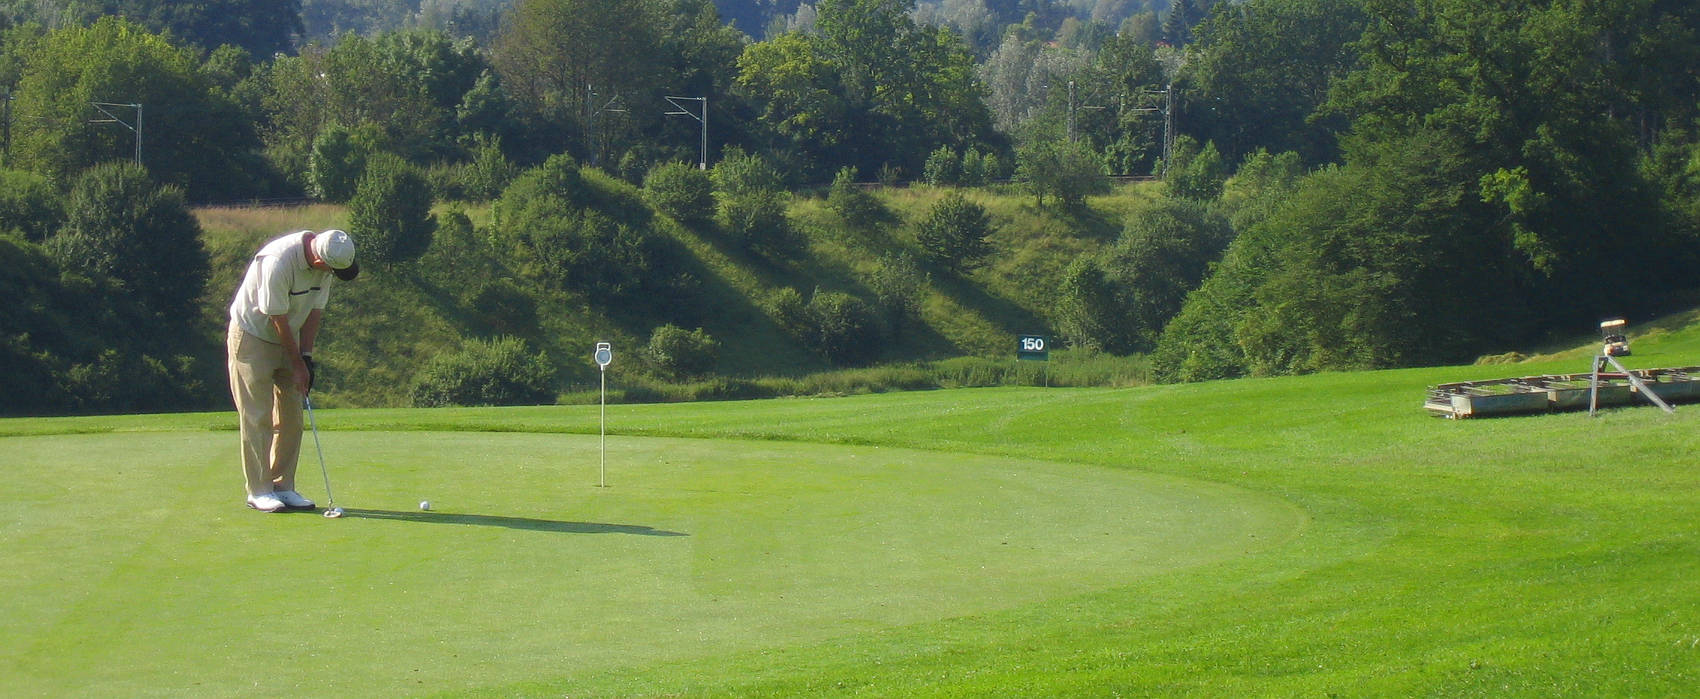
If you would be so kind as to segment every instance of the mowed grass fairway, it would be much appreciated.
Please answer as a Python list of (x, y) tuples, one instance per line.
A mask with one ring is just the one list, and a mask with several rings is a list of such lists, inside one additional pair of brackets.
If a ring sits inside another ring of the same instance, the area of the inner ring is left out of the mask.
[[(1425, 386), (1444, 381), (1583, 370), (1587, 357), (1567, 354), (1539, 364), (1404, 370), (1115, 390), (988, 389), (751, 402), (609, 407), (608, 488), (598, 488), (597, 407), (319, 411), (320, 429), (343, 519), (254, 513), (241, 507), (232, 414), (0, 420), (0, 459), (10, 490), (0, 503), (0, 671), (7, 695), (770, 695), (1302, 695), (1681, 696), (1700, 684), (1700, 406), (1667, 415), (1651, 407), (1457, 422), (1431, 418), (1420, 409)], [(1700, 364), (1700, 332), (1686, 325), (1637, 339), (1631, 367)], [(300, 476), (307, 495), (323, 499), (309, 434)]]
[[(9, 463), (57, 479), (21, 498), (17, 536), (8, 535), (7, 611), (7, 649), (14, 689), (130, 696), (168, 688), (216, 693), (292, 692), (387, 695), (399, 690), (461, 690), (559, 673), (623, 669), (749, 649), (825, 641), (838, 636), (991, 611), (1123, 585), (1128, 580), (1259, 551), (1294, 537), (1304, 521), (1296, 509), (1265, 495), (1166, 477), (1008, 458), (860, 447), (657, 438), (616, 438), (610, 446), (614, 482), (598, 489), (598, 439), (573, 435), (416, 432), (327, 432), (346, 517), (339, 521), (308, 514), (260, 516), (231, 496), (230, 434), (194, 432), (20, 437), (6, 440)], [(126, 482), (153, 482), (178, 495), (147, 504), (131, 503), (128, 490), (101, 486), (114, 462)], [(421, 497), (435, 498), (431, 512), (417, 509)]]

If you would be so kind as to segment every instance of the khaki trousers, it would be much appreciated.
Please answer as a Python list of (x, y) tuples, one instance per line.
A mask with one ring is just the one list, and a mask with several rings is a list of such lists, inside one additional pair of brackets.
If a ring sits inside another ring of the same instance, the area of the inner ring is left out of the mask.
[(229, 327), (227, 338), (229, 383), (239, 418), (242, 463), (247, 493), (250, 497), (282, 490), (294, 490), (303, 426), (303, 398), (295, 389), (291, 362), (284, 357), (282, 346), (264, 341), (244, 331), (234, 321)]

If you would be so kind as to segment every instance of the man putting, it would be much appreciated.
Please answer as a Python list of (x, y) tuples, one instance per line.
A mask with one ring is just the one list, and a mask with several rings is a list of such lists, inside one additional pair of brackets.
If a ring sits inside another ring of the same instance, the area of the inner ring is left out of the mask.
[(299, 230), (267, 242), (253, 257), (231, 305), (227, 340), (229, 385), (238, 412), (247, 506), (264, 512), (314, 508), (316, 504), (295, 491), (295, 477), (303, 428), (303, 399), (312, 388), (314, 367), (311, 354), (334, 281), (350, 281), (359, 274), (353, 241), (345, 231), (332, 229), (317, 233)]

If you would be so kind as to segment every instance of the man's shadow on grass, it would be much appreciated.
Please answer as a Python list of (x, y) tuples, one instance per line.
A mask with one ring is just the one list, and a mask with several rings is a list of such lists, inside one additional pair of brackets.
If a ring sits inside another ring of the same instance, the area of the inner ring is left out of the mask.
[(690, 536), (684, 533), (656, 529), (648, 526), (547, 520), (528, 518), (489, 515), (393, 511), (344, 508), (344, 517), (426, 523), (501, 527), (520, 530), (582, 534), (619, 534), (669, 537)]

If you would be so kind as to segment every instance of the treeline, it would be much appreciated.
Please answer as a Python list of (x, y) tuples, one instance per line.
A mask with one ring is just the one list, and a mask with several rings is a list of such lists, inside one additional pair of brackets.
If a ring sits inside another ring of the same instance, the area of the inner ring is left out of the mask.
[[(332, 2), (97, 3), (0, 2), (0, 150), (8, 180), (0, 223), (9, 232), (5, 283), (57, 301), (19, 310), (4, 328), (7, 352), (46, 368), (63, 406), (95, 393), (67, 377), (101, 368), (100, 337), (61, 332), (72, 308), (124, 309), (120, 325), (175, 324), (148, 279), (104, 261), (159, 235), (142, 212), (105, 211), (126, 223), (97, 233), (80, 197), (111, 197), (114, 207), (302, 196), (351, 204), (351, 227), (380, 260), (421, 255), (439, 223), (419, 210), (441, 200), (491, 201), (556, 155), (634, 185), (674, 163), (758, 162), (773, 180), (746, 192), (711, 194), (718, 227), (759, 245), (782, 243), (787, 197), (804, 186), (874, 180), (968, 186), (1015, 177), (1042, 207), (1079, 211), (1111, 174), (1160, 174), (1167, 194), (1100, 252), (1074, 263), (1060, 284), (1052, 325), (1071, 344), (1118, 354), (1150, 352), (1160, 377), (1179, 380), (1453, 361), (1510, 347), (1611, 314), (1648, 314), (1690, 290), (1700, 193), (1700, 6), (1651, 0), (1469, 4), (1460, 0), (1288, 0), (1132, 2), (825, 0), (815, 3), (753, 3), (765, 28), (755, 40), (737, 4), (704, 0), (521, 0), (505, 3), (422, 3), (403, 20), (346, 22), (334, 39), (308, 38), (307, 23)], [(593, 215), (497, 204), (497, 219), (532, 216), (648, 266), (576, 267), (577, 245), (516, 231), (520, 266), (541, 277), (644, 300), (684, 298), (690, 289), (630, 238), (650, 224), (607, 211)], [(212, 355), (200, 332), (139, 332), (131, 345), (109, 342), (131, 371), (177, 382)]]

